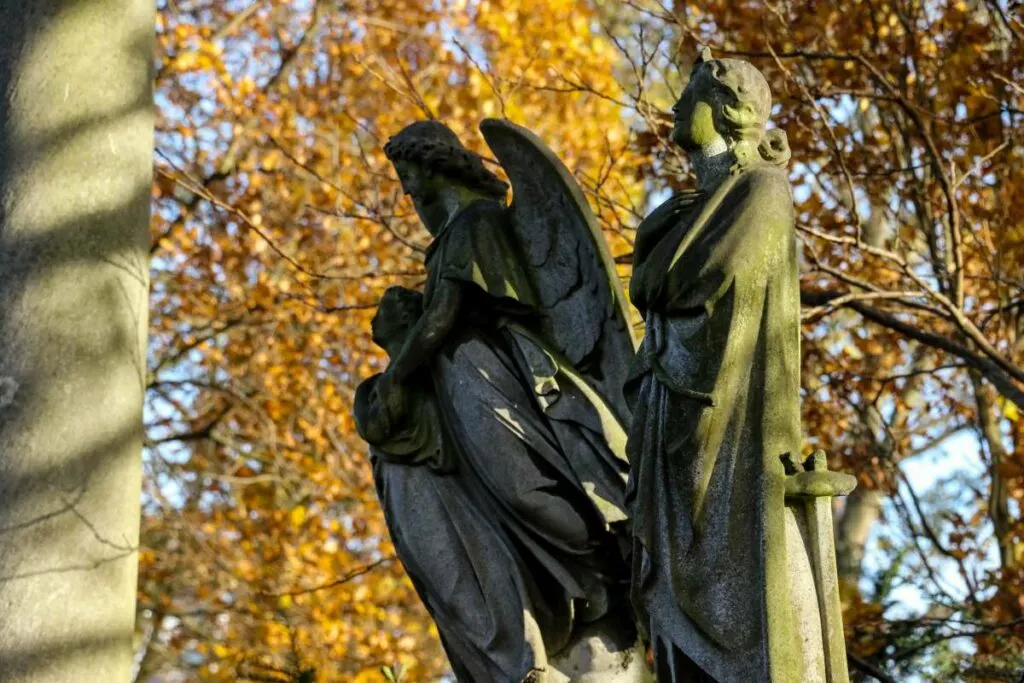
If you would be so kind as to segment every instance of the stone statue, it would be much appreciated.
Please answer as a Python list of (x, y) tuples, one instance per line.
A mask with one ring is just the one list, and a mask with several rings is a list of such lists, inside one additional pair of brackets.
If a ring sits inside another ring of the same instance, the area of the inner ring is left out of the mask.
[(422, 294), (396, 287), (386, 291), (373, 322), (374, 341), (390, 354), (388, 369), (358, 387), (354, 411), (359, 431), (370, 444), (377, 490), (398, 555), (434, 620), (460, 683), (580, 682), (593, 683), (643, 681), (647, 673), (628, 601), (628, 521), (624, 509), (627, 410), (621, 389), (634, 348), (623, 295), (595, 219), (572, 176), (533, 134), (506, 121), (488, 120), (480, 128), (512, 182), (514, 202), (505, 206), (506, 187), (446, 126), (434, 121), (415, 122), (393, 137), (384, 149), (433, 240), (426, 257), (427, 280)]
[(833, 593), (835, 558), (822, 551), (833, 538), (824, 521), (830, 496), (849, 493), (854, 478), (826, 471), (821, 455), (804, 467), (797, 462), (801, 449), (799, 380), (800, 311), (793, 201), (784, 165), (790, 156), (784, 132), (765, 129), (772, 108), (769, 87), (761, 73), (746, 61), (713, 58), (704, 50), (677, 105), (672, 139), (690, 155), (699, 187), (670, 198), (643, 221), (636, 236), (631, 298), (645, 319), (645, 334), (625, 387), (633, 413), (628, 449), (631, 471), (627, 496), (634, 532), (632, 594), (641, 627), (650, 637), (659, 682), (776, 683), (847, 682), (837, 593)]

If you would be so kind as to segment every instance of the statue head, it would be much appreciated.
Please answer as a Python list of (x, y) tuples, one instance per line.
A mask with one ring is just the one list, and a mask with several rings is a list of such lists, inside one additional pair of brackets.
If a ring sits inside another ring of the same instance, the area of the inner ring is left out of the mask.
[(423, 297), (419, 292), (400, 286), (392, 286), (386, 290), (380, 301), (371, 324), (373, 342), (393, 357), (400, 351), (411, 329), (422, 315), (423, 309)]
[(705, 48), (694, 65), (688, 85), (673, 108), (675, 119), (672, 139), (689, 153), (724, 147), (731, 151), (737, 167), (744, 167), (760, 160), (781, 165), (789, 159), (789, 151), (784, 132), (777, 130), (767, 131), (766, 127), (771, 111), (771, 92), (765, 77), (749, 62), (733, 59), (713, 59), (709, 49)]
[(418, 213), (431, 234), (437, 234), (450, 215), (450, 207), (446, 205), (446, 196), (451, 197), (451, 189), (463, 193), (469, 193), (504, 202), (508, 186), (485, 167), (481, 157), (464, 147), (453, 131), (439, 121), (425, 120), (410, 124), (390, 139), (384, 148), (385, 154), (394, 165), (405, 193), (411, 197)]

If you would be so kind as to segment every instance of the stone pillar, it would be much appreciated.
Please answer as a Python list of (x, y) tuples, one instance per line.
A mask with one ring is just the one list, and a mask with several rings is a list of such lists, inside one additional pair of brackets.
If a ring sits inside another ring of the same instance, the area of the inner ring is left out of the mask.
[(148, 284), (148, 230), (153, 142), (152, 55), (155, 21), (153, 3), (146, 0), (0, 0), (0, 641), (0, 683), (118, 683), (130, 681), (135, 611)]

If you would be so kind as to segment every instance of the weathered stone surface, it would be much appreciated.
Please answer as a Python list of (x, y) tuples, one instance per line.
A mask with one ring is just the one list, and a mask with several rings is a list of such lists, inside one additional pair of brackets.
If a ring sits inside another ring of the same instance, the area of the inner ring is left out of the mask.
[(141, 0), (0, 0), (0, 680), (4, 683), (113, 683), (131, 679), (141, 487), (142, 412), (145, 389), (149, 226), (153, 158), (153, 106), (151, 92), (155, 4)]
[(654, 646), (658, 680), (664, 683), (690, 681), (744, 682), (846, 681), (825, 668), (821, 604), (814, 584), (822, 558), (814, 551), (824, 529), (808, 516), (817, 496), (846, 492), (849, 479), (829, 472), (787, 472), (782, 460), (801, 449), (799, 378), (800, 309), (793, 204), (785, 166), (789, 153), (784, 132), (765, 129), (772, 106), (768, 83), (752, 65), (735, 59), (714, 60), (706, 50), (694, 67), (690, 82), (675, 107), (674, 140), (691, 156), (699, 188), (673, 196), (643, 221), (636, 237), (631, 299), (644, 316), (646, 333), (625, 389), (634, 410), (628, 448), (632, 465), (629, 504), (634, 530), (633, 599)]
[(810, 542), (805, 505), (798, 503), (787, 505), (785, 509), (787, 567), (790, 580), (789, 588), (792, 601), (793, 617), (801, 646), (804, 683), (826, 683), (822, 625), (810, 552)]
[(646, 664), (645, 646), (636, 639), (636, 630), (631, 622), (621, 622), (612, 617), (584, 627), (574, 639), (572, 644), (549, 660), (550, 675), (548, 683), (654, 683), (654, 679)]
[(516, 201), (507, 208), (504, 186), (446, 127), (434, 121), (411, 124), (384, 147), (433, 240), (426, 257), (427, 281), (422, 294), (394, 287), (385, 294), (373, 323), (374, 338), (392, 357), (387, 372), (365, 381), (357, 391), (355, 414), (360, 432), (370, 444), (378, 493), (399, 556), (436, 623), (455, 672), (461, 682), (641, 682), (645, 667), (635, 650), (636, 632), (626, 596), (628, 566), (624, 554), (625, 427), (628, 417), (620, 387), (633, 349), (621, 290), (592, 215), (572, 177), (537, 138), (510, 123), (491, 121), (481, 128), (511, 179)]

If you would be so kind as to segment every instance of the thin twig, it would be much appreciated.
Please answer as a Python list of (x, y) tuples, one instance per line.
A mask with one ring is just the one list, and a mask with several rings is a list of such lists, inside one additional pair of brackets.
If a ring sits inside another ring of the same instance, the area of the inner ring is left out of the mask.
[(294, 591), (277, 593), (264, 593), (272, 597), (289, 596), (297, 596), (328, 589), (341, 585), (358, 577), (366, 574), (383, 565), (391, 562), (396, 559), (395, 556), (387, 556), (346, 574), (339, 578), (330, 582), (317, 586), (311, 588)]

